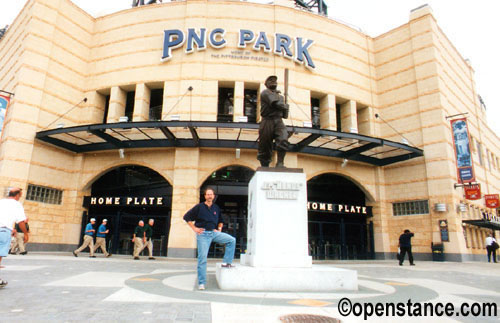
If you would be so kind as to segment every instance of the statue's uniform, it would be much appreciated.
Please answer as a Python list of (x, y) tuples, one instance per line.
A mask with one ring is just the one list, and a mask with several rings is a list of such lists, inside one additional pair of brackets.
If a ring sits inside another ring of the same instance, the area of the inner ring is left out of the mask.
[(284, 103), (284, 97), (277, 92), (269, 89), (264, 89), (261, 94), (261, 118), (259, 129), (259, 142), (257, 159), (261, 162), (262, 165), (269, 165), (272, 159), (273, 141), (275, 142), (279, 157), (284, 155), (289, 148), (288, 135), (286, 128), (282, 120), (284, 113), (288, 108), (288, 105)]

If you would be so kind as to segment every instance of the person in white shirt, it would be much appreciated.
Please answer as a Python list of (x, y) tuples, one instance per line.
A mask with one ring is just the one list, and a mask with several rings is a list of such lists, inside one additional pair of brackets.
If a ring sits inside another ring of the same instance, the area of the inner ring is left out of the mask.
[(493, 234), (491, 232), (490, 234), (485, 240), (485, 244), (487, 251), (488, 262), (491, 262), (491, 255), (493, 255), (493, 257), (492, 257), (495, 264), (497, 262), (496, 257), (497, 244)]
[[(25, 225), (26, 218), (22, 204), (19, 201), (22, 195), (22, 189), (15, 187), (13, 187), (8, 189), (8, 197), (0, 200), (0, 269), (2, 258), (7, 256), (10, 247), (12, 232), (15, 223), (18, 223), (20, 228), (24, 234), (24, 243), (28, 242), (29, 238), (29, 234)], [(0, 288), (5, 287), (8, 283), (0, 278)]]

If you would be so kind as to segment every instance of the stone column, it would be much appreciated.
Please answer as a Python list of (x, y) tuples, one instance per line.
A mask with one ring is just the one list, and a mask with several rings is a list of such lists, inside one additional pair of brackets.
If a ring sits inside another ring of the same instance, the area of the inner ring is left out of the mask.
[(177, 148), (175, 154), (175, 158), (173, 182), (171, 222), (168, 247), (168, 256), (179, 257), (196, 257), (196, 237), (193, 231), (183, 219), (184, 214), (191, 208), (200, 201), (198, 181), (198, 170), (200, 153), (198, 149), (188, 148), (189, 149)]
[(136, 84), (136, 89), (135, 96), (133, 116), (132, 121), (149, 121), (149, 111), (150, 103), (151, 91), (144, 83)]
[(372, 107), (364, 107), (358, 111), (358, 133), (364, 135), (371, 136), (375, 136), (375, 127), (374, 129), (375, 121), (374, 112)]
[(106, 101), (106, 97), (103, 95), (95, 91), (89, 93), (85, 94), (88, 99), (87, 104), (88, 105), (87, 109), (81, 111), (81, 115), (80, 118), (84, 123), (89, 124), (103, 123), (103, 119)]
[(233, 120), (234, 122), (238, 122), (240, 117), (244, 116), (244, 82), (235, 82), (234, 93), (233, 98), (233, 108), (234, 106)]
[(336, 98), (334, 95), (328, 94), (324, 98), (320, 100), (320, 124), (322, 129), (337, 130), (336, 113)]
[(357, 132), (358, 130), (357, 123), (357, 119), (356, 102), (352, 100), (350, 100), (345, 103), (341, 105), (341, 127), (342, 127), (341, 131), (350, 133), (351, 132)]
[(114, 123), (119, 121), (119, 118), (125, 114), (126, 92), (119, 87), (112, 87), (111, 90), (109, 106), (108, 111), (107, 123)]

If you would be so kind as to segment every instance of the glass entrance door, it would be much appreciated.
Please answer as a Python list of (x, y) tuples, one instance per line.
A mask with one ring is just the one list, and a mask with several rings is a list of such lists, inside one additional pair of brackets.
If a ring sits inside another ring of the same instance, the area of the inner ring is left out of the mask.
[(338, 217), (337, 219), (328, 221), (309, 221), (308, 225), (309, 241), (309, 251), (314, 260), (346, 260), (369, 259), (373, 258), (373, 252), (370, 241), (372, 240), (373, 233), (370, 225), (365, 223), (367, 221), (357, 222), (347, 222), (343, 217)]

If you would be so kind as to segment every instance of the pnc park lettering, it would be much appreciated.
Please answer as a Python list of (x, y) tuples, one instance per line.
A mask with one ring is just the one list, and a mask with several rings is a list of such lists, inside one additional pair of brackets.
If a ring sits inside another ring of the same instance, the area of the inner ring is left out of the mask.
[[(254, 51), (258, 51), (262, 50), (267, 53), (273, 52), (273, 54), (285, 57), (291, 59), (300, 64), (305, 64), (306, 67), (314, 69), (315, 65), (308, 50), (313, 45), (314, 41), (300, 37), (293, 38), (285, 34), (275, 33), (273, 37), (268, 36), (266, 32), (260, 31), (256, 33), (247, 29), (240, 29), (238, 33), (238, 42), (237, 47), (243, 49), (250, 45)], [(189, 27), (186, 33), (178, 29), (174, 29), (164, 30), (164, 39), (162, 60), (166, 61), (172, 58), (172, 50), (181, 47), (186, 43), (185, 52), (188, 54), (193, 53), (195, 48), (199, 51), (207, 49), (207, 42), (210, 47), (218, 49), (226, 46), (227, 42), (225, 38), (226, 29), (220, 28), (216, 28), (210, 31), (205, 28), (201, 28), (198, 30)]]

